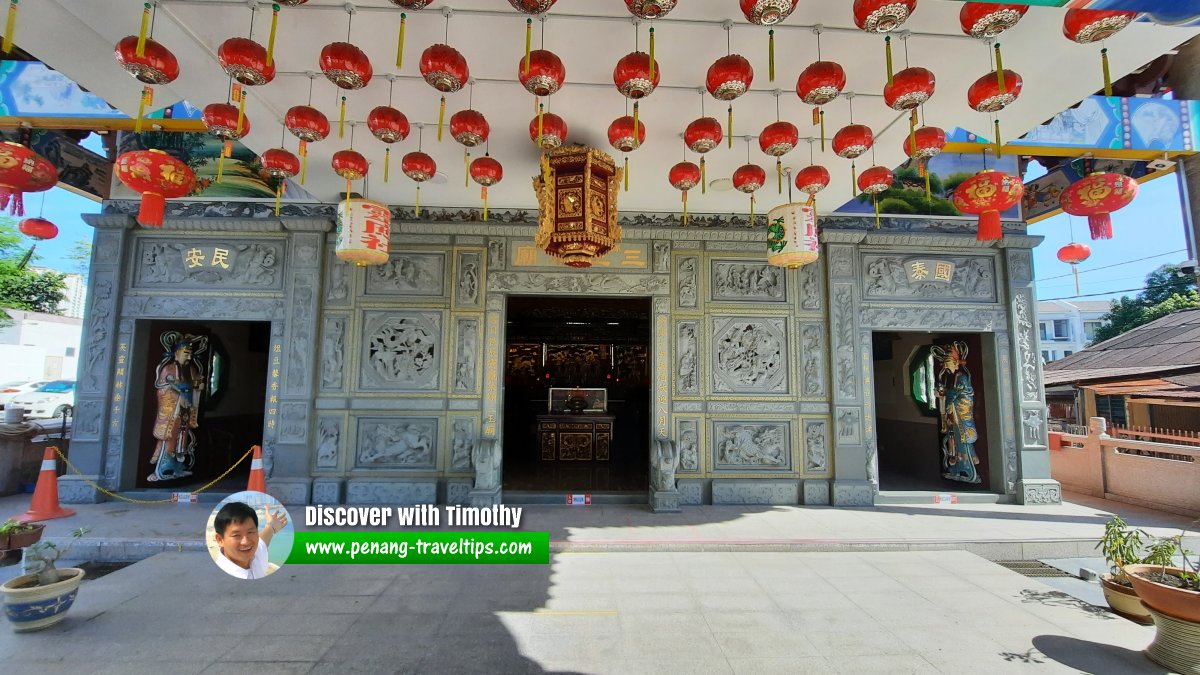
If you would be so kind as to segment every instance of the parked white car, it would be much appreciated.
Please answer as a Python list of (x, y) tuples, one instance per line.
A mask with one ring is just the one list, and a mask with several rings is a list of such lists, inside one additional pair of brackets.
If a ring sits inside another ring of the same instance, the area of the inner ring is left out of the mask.
[(46, 380), (17, 380), (0, 384), (0, 408), (6, 407), (12, 398), (20, 394), (33, 391), (46, 384)]
[(24, 408), (26, 418), (50, 418), (60, 416), (66, 407), (74, 405), (74, 399), (76, 382), (72, 380), (56, 380), (47, 382), (34, 391), (16, 395), (8, 404), (11, 406)]

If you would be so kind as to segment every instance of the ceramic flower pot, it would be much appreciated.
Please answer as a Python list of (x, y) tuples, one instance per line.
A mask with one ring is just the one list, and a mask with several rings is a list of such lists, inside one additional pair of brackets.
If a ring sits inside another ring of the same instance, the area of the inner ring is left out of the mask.
[(33, 526), (32, 530), (8, 535), (8, 545), (0, 548), (21, 549), (32, 545), (40, 541), (45, 527), (42, 523)]
[(59, 581), (45, 586), (37, 586), (37, 575), (19, 576), (0, 585), (0, 591), (3, 595), (5, 614), (16, 632), (37, 631), (51, 626), (62, 620), (74, 601), (85, 572), (79, 568), (63, 568), (59, 570)]
[(1149, 613), (1132, 587), (1119, 584), (1114, 581), (1112, 574), (1103, 574), (1101, 578), (1101, 584), (1104, 596), (1110, 607), (1119, 616), (1143, 625), (1151, 625), (1153, 620)]
[[(1179, 588), (1153, 581), (1141, 575), (1145, 574), (1156, 575), (1162, 568), (1156, 565), (1126, 565), (1124, 570), (1142, 601), (1146, 606), (1168, 616), (1187, 622), (1200, 623), (1200, 591)], [(1168, 575), (1176, 575), (1184, 571), (1180, 568), (1166, 567), (1165, 570)]]

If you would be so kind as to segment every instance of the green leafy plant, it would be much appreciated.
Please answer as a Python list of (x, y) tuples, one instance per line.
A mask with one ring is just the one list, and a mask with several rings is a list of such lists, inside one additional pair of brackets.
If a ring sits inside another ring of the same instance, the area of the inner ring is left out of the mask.
[(19, 522), (13, 519), (9, 519), (0, 524), (0, 536), (25, 533), (36, 529), (36, 525)]
[[(1200, 557), (1193, 561), (1194, 552), (1184, 546), (1183, 542), (1187, 529), (1185, 528), (1179, 534), (1157, 538), (1151, 543), (1146, 563), (1159, 566), (1158, 572), (1150, 579), (1156, 582), (1179, 587), (1189, 590), (1200, 591)], [(1167, 567), (1173, 566), (1176, 558), (1181, 558), (1180, 571), (1168, 575)], [(1200, 520), (1192, 522), (1192, 526), (1199, 524)]]
[(1100, 549), (1104, 556), (1112, 575), (1112, 581), (1125, 585), (1129, 585), (1123, 570), (1125, 565), (1138, 564), (1149, 564), (1165, 566), (1171, 563), (1176, 547), (1171, 538), (1159, 539), (1153, 538), (1142, 529), (1131, 527), (1118, 515), (1114, 515), (1105, 525), (1105, 531), (1095, 548)]
[(59, 582), (59, 574), (55, 567), (55, 562), (68, 552), (76, 541), (81, 537), (90, 532), (90, 528), (79, 528), (71, 532), (72, 541), (62, 548), (50, 541), (41, 541), (31, 546), (26, 549), (26, 567), (30, 573), (37, 575), (37, 585), (42, 586)]

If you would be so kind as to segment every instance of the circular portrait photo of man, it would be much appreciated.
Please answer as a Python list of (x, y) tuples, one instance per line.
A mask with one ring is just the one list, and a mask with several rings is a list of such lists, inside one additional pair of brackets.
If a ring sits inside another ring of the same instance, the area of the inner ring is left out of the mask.
[(267, 576), (281, 567), (289, 556), (294, 541), (294, 530), (288, 513), (279, 501), (267, 494), (255, 491), (243, 491), (232, 495), (219, 502), (209, 518), (206, 529), (206, 540), (210, 555), (221, 570), (232, 576), (242, 579), (257, 579)]

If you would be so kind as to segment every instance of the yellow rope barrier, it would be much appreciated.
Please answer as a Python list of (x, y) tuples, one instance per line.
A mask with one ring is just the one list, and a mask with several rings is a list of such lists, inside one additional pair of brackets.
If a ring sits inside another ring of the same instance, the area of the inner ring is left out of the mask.
[[(83, 481), (109, 497), (128, 502), (145, 504), (160, 503), (167, 503), (175, 501), (173, 498), (146, 500), (127, 497), (111, 491), (88, 479), (73, 465), (69, 461), (58, 447), (54, 447), (55, 452), (70, 470), (80, 477)], [(252, 453), (252, 446), (245, 454), (219, 476), (200, 488), (191, 492), (190, 494), (198, 494), (210, 488), (228, 475)]]

